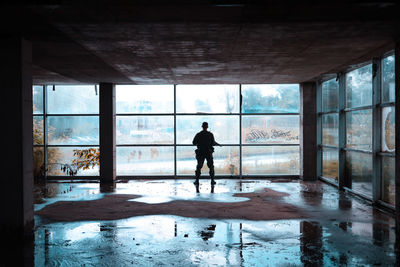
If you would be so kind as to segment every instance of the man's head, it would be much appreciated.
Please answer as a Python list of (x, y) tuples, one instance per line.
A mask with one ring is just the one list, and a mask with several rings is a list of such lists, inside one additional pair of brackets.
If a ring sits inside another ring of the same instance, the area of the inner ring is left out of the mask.
[(207, 122), (203, 122), (202, 125), (203, 130), (207, 130), (208, 126), (208, 123)]

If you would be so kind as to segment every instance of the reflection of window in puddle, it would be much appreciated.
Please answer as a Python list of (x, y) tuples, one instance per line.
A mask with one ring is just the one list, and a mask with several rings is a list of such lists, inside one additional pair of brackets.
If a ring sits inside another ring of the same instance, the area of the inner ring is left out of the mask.
[(215, 231), (216, 225), (209, 225), (209, 226), (205, 228), (201, 231), (198, 232), (199, 236), (205, 241), (209, 241), (207, 240), (210, 239), (214, 237), (214, 233)]
[(65, 235), (65, 239), (67, 240), (71, 240), (71, 242), (75, 242), (86, 238), (93, 238), (97, 236), (100, 230), (100, 224), (98, 223), (85, 223), (69, 230), (66, 230)]
[(179, 223), (174, 216), (161, 215), (155, 215), (153, 216), (145, 216), (133, 217), (129, 219), (121, 221), (118, 221), (118, 225), (119, 229), (126, 229), (133, 238), (135, 238), (135, 242), (142, 244), (149, 243), (156, 241), (163, 241), (170, 240), (176, 237), (175, 233), (179, 230), (179, 231), (185, 231), (183, 224), (176, 225)]
[(197, 196), (189, 197), (179, 197), (157, 196), (152, 196), (150, 195), (128, 200), (129, 201), (139, 202), (149, 204), (158, 204), (165, 203), (173, 201), (188, 201), (209, 202), (219, 202), (224, 203), (222, 202), (229, 203), (249, 201), (249, 198), (241, 197), (233, 197), (232, 194), (219, 194), (215, 195), (214, 192), (208, 193), (201, 193), (200, 188)]
[(353, 222), (339, 222), (337, 225), (339, 228), (346, 232), (350, 232), (355, 235), (360, 236), (371, 238), (373, 237), (373, 224), (369, 223)]
[[(226, 266), (228, 262), (224, 254), (220, 251), (193, 251), (190, 260), (191, 260), (193, 264), (203, 266)], [(236, 262), (237, 265), (239, 265), (239, 262)]]
[(133, 201), (138, 202), (149, 204), (156, 204), (165, 203), (173, 201), (173, 199), (168, 197), (158, 196), (144, 196), (146, 197), (142, 197), (134, 199), (129, 200), (129, 201)]

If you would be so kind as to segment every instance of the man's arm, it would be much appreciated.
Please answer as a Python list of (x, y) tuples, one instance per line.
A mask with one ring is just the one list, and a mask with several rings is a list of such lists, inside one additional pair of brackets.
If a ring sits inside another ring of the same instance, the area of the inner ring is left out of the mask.
[(223, 146), (221, 145), (215, 141), (214, 135), (212, 134), (211, 133), (212, 138), (212, 142), (213, 146), (217, 145), (221, 147)]

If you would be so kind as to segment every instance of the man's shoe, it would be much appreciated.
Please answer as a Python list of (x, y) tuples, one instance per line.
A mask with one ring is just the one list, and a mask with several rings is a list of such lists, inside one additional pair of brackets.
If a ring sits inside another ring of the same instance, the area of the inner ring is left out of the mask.
[(211, 185), (215, 185), (216, 183), (212, 178), (211, 183)]

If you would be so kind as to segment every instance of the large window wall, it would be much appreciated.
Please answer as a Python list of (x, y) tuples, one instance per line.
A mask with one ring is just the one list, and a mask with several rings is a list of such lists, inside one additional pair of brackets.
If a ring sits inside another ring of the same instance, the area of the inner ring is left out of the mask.
[[(164, 85), (160, 86), (140, 85), (116, 85), (116, 108), (117, 176), (155, 176), (159, 175), (190, 176), (194, 175), (196, 163), (192, 141), (195, 134), (200, 131), (202, 122), (206, 120), (209, 124), (209, 130), (214, 133), (216, 141), (224, 146), (215, 148), (214, 159), (216, 176), (265, 175), (269, 176), (282, 175), (299, 175), (299, 85)], [(205, 163), (201, 173), (209, 173)]]
[(319, 94), (319, 109), (318, 118), (319, 122), (320, 158), (320, 176), (324, 179), (372, 200), (394, 205), (394, 181), (395, 117), (394, 103), (395, 96), (394, 54), (388, 54), (365, 65), (320, 83), (318, 90)]
[[(195, 134), (200, 131), (202, 122), (207, 121), (216, 139), (223, 147), (215, 147), (214, 160), (216, 176), (266, 176), (299, 175), (299, 87), (296, 83), (289, 85), (116, 85), (116, 151), (117, 175), (129, 177), (170, 176), (193, 176), (196, 164), (192, 142)], [(48, 176), (99, 176), (99, 100), (97, 85), (33, 86), (34, 143), (35, 177)], [(205, 163), (202, 172), (207, 175), (208, 169)]]
[(85, 158), (78, 155), (84, 151), (89, 151), (94, 154), (99, 153), (99, 102), (97, 86), (93, 85), (61, 85), (41, 86), (35, 85), (33, 88), (33, 125), (34, 167), (35, 177), (52, 176), (67, 176), (71, 175), (84, 176), (95, 176), (99, 175), (99, 169), (98, 165), (93, 167), (85, 168), (78, 168), (78, 164), (82, 164)]

